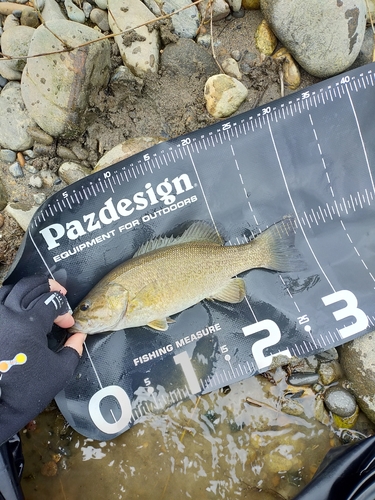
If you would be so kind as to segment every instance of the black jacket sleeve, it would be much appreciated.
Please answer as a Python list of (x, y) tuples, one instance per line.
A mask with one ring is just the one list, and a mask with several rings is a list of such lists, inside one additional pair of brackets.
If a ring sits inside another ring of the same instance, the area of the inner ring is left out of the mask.
[(48, 348), (47, 334), (51, 331), (54, 318), (69, 311), (69, 307), (64, 296), (56, 292), (50, 292), (47, 277), (34, 276), (21, 279), (15, 286), (9, 285), (0, 288), (0, 445), (6, 441), (40, 413), (71, 378), (79, 361), (79, 355), (76, 350), (66, 346), (57, 354)]

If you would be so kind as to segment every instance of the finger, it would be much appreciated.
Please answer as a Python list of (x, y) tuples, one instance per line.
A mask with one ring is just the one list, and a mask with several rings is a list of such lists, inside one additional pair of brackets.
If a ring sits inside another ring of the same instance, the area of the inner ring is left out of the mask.
[(74, 334), (65, 342), (64, 347), (70, 347), (76, 350), (80, 356), (82, 355), (83, 351), (83, 345), (87, 336), (87, 335), (81, 332), (78, 332)]
[(75, 322), (73, 316), (69, 313), (65, 313), (65, 314), (57, 316), (57, 317), (54, 321), (55, 324), (62, 328), (70, 328)]
[(50, 287), (50, 291), (60, 292), (61, 294), (66, 295), (67, 291), (64, 287), (55, 280), (53, 279), (48, 279)]

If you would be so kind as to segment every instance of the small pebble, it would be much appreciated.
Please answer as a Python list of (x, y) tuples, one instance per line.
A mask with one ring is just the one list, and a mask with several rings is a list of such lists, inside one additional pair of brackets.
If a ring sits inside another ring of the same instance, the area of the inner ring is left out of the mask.
[(56, 151), (58, 156), (63, 159), (70, 160), (77, 160), (77, 157), (70, 148), (64, 146), (60, 146), (59, 144)]
[(0, 160), (7, 163), (11, 163), (15, 162), (16, 158), (16, 152), (12, 151), (14, 150), (6, 149), (1, 149), (0, 152)]
[(107, 9), (108, 5), (108, 1), (106, 0), (94, 0), (96, 4), (100, 9), (105, 10)]
[(338, 362), (334, 360), (333, 361), (325, 362), (321, 363), (319, 369), (319, 373), (321, 381), (324, 385), (329, 385), (336, 381), (340, 379), (342, 375), (342, 371)]
[(356, 401), (353, 395), (348, 391), (338, 386), (334, 386), (327, 389), (324, 395), (324, 401), (327, 408), (333, 413), (341, 417), (349, 417), (353, 415), (357, 410), (357, 406)]
[(90, 16), (91, 11), (93, 10), (93, 6), (88, 2), (84, 2), (82, 6), (82, 9), (84, 13), (86, 18), (88, 19)]
[(40, 143), (35, 142), (33, 150), (36, 157), (37, 156), (47, 156), (51, 157), (55, 156), (55, 146), (53, 145), (47, 145)]
[(32, 175), (29, 180), (29, 185), (32, 187), (40, 188), (43, 186), (43, 182), (41, 178), (42, 177), (40, 177), (36, 175)]
[(24, 156), (22, 152), (18, 152), (16, 157), (18, 162), (22, 168), (25, 166), (25, 160)]
[(330, 418), (328, 413), (324, 405), (324, 404), (323, 400), (319, 397), (317, 397), (315, 401), (314, 410), (314, 415), (315, 419), (316, 419), (324, 425), (329, 425), (330, 421)]
[(232, 14), (233, 18), (243, 18), (245, 15), (245, 10), (241, 8), (241, 9), (237, 11), (233, 11)]
[(317, 373), (311, 372), (312, 373), (304, 372), (306, 373), (300, 372), (302, 373), (293, 373), (289, 376), (288, 381), (289, 384), (295, 386), (309, 386), (313, 385), (317, 383), (319, 379), (319, 375)]
[(39, 173), (43, 181), (44, 185), (48, 187), (52, 187), (57, 176), (50, 171), (48, 170), (41, 170)]
[(108, 21), (108, 16), (106, 12), (98, 8), (95, 8), (91, 11), (90, 16), (90, 20), (95, 24), (104, 32), (109, 31), (110, 29)]
[(64, 162), (60, 167), (58, 171), (59, 176), (65, 183), (69, 185), (85, 177), (91, 173), (91, 170), (81, 166), (82, 165), (72, 162)]
[(64, 4), (69, 18), (72, 21), (80, 23), (84, 23), (85, 21), (85, 15), (83, 11), (76, 5), (74, 4), (72, 0), (64, 0)]
[(89, 152), (85, 149), (82, 147), (78, 145), (73, 145), (71, 148), (72, 152), (74, 153), (79, 160), (86, 160), (88, 157)]
[(24, 169), (28, 172), (32, 174), (36, 174), (38, 173), (38, 169), (36, 168), (32, 165), (26, 163)]
[(281, 411), (282, 411), (287, 414), (295, 416), (299, 416), (304, 414), (304, 407), (299, 403), (291, 399), (287, 398), (286, 399), (282, 401), (281, 407)]
[(23, 170), (22, 169), (18, 162), (17, 161), (10, 165), (9, 167), (9, 171), (14, 178), (19, 178), (24, 176)]
[(0, 87), (3, 88), (8, 82), (8, 80), (2, 76), (0, 74)]
[(36, 193), (38, 194), (34, 194), (33, 197), (36, 204), (39, 205), (43, 203), (46, 199), (46, 194), (44, 193)]
[(22, 10), (15, 10), (12, 12), (13, 16), (14, 16), (18, 19), (20, 19), (22, 14)]
[(54, 138), (50, 135), (38, 127), (33, 127), (29, 126), (27, 129), (28, 134), (35, 139), (36, 142), (41, 144), (42, 145), (51, 146), (54, 142)]
[(40, 24), (39, 18), (37, 12), (31, 9), (26, 9), (22, 11), (21, 18), (21, 25), (28, 26), (33, 28), (37, 28)]
[(239, 60), (240, 62), (241, 56), (241, 52), (238, 50), (233, 50), (231, 53), (232, 58), (238, 62)]

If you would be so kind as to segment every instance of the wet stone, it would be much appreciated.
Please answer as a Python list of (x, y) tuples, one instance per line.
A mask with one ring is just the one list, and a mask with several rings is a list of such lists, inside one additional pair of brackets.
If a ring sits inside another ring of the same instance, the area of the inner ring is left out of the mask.
[(348, 391), (340, 387), (336, 386), (330, 388), (325, 392), (324, 399), (325, 404), (328, 409), (333, 413), (342, 417), (349, 417), (353, 415), (357, 410), (357, 406), (356, 401), (353, 395)]
[(323, 400), (319, 397), (317, 397), (315, 401), (314, 410), (314, 415), (315, 419), (322, 423), (324, 425), (328, 425), (330, 421), (330, 419), (324, 404)]
[(317, 383), (319, 379), (319, 375), (317, 373), (313, 372), (304, 372), (306, 373), (300, 372), (302, 373), (292, 373), (288, 379), (288, 383), (291, 385), (298, 386), (309, 386), (313, 385)]
[(237, 423), (234, 419), (230, 419), (229, 422), (229, 427), (231, 432), (234, 433), (238, 432), (243, 429), (244, 425), (244, 423)]
[(344, 428), (349, 429), (353, 428), (357, 421), (359, 414), (359, 407), (357, 406), (355, 412), (350, 416), (346, 417), (342, 417), (334, 413), (332, 414), (334, 424), (339, 428)]
[(212, 410), (208, 410), (204, 416), (212, 423), (218, 423), (220, 419), (220, 415), (217, 414), (217, 413)]
[(304, 414), (304, 407), (299, 403), (292, 399), (286, 398), (286, 399), (282, 401), (281, 409), (284, 413), (295, 416), (299, 416)]
[(320, 365), (319, 369), (319, 373), (321, 381), (324, 385), (329, 385), (336, 381), (340, 379), (342, 375), (342, 371), (338, 362), (336, 361), (332, 361), (328, 362), (325, 362)]

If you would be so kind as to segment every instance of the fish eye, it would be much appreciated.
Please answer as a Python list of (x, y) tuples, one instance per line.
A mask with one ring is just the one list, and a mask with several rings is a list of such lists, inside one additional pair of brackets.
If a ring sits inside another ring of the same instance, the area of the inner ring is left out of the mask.
[(87, 311), (89, 308), (91, 304), (89, 301), (85, 301), (85, 302), (81, 304), (79, 308), (80, 308), (81, 311)]

